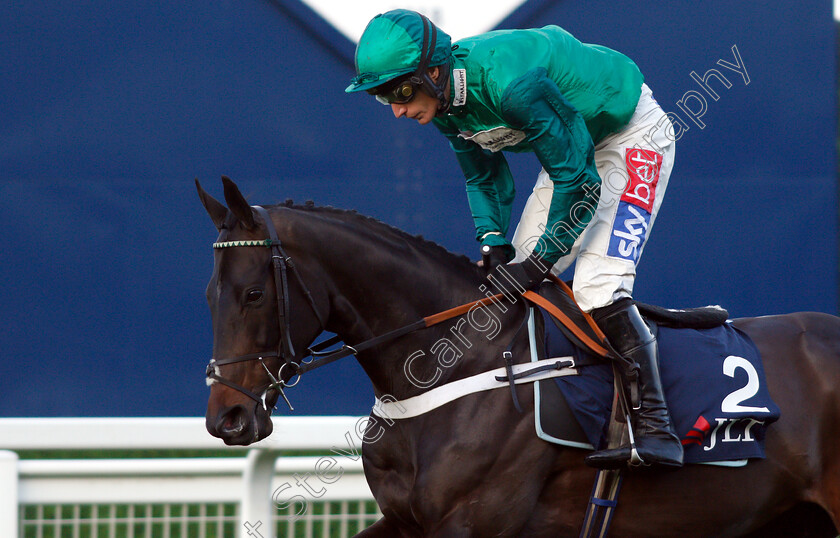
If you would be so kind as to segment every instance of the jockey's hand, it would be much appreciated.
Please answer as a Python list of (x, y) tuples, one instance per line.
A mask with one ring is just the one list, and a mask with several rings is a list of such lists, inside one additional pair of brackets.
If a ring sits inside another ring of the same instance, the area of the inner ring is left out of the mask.
[(535, 254), (533, 254), (521, 262), (517, 263), (502, 264), (496, 267), (490, 272), (488, 279), (501, 291), (517, 296), (526, 290), (536, 289), (549, 273), (552, 266)]
[(479, 263), (484, 269), (485, 275), (489, 275), (491, 271), (499, 265), (505, 264), (512, 259), (511, 250), (510, 246), (495, 246), (485, 245), (481, 247), (482, 259)]

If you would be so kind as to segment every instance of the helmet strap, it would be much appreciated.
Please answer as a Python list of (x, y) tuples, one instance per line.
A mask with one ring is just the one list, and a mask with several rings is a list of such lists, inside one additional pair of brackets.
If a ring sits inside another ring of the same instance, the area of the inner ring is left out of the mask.
[(421, 58), (418, 67), (410, 79), (412, 83), (424, 89), (428, 94), (437, 99), (439, 103), (437, 115), (445, 114), (449, 109), (451, 104), (445, 90), (450, 77), (449, 61), (439, 66), (438, 82), (433, 81), (428, 72), (428, 67), (434, 53), (437, 35), (437, 30), (435, 26), (426, 16), (419, 14), (423, 22), (423, 41), (421, 51)]

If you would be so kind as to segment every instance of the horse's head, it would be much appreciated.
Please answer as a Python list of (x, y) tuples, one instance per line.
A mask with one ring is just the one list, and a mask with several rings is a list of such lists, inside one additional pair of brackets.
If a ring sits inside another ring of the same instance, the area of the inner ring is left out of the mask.
[(207, 369), (207, 380), (211, 387), (206, 416), (206, 429), (229, 445), (247, 445), (267, 437), (272, 431), (271, 410), (292, 378), (302, 353), (321, 331), (328, 307), (326, 291), (315, 285), (318, 279), (306, 273), (306, 254), (292, 232), (290, 222), (276, 225), (264, 208), (250, 206), (231, 179), (223, 178), (226, 207), (206, 193), (196, 180), (199, 196), (220, 234), (214, 246), (215, 256), (214, 270), (207, 288), (207, 298), (211, 312), (214, 336), (213, 357)]

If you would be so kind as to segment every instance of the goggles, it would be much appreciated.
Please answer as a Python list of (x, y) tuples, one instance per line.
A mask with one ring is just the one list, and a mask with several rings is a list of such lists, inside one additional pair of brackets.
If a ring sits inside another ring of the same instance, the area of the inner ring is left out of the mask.
[(376, 100), (385, 105), (398, 104), (405, 104), (411, 101), (415, 96), (418, 88), (409, 80), (405, 80), (389, 90), (377, 92), (377, 88), (368, 91), (375, 96)]

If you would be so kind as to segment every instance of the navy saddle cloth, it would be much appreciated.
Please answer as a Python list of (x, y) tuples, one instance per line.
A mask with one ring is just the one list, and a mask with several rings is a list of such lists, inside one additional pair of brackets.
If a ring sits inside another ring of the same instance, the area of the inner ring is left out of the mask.
[[(653, 325), (659, 344), (661, 377), (676, 433), (682, 440), (686, 463), (717, 463), (727, 465), (744, 465), (749, 458), (763, 458), (766, 427), (779, 418), (780, 412), (769, 396), (759, 352), (749, 337), (729, 323), (705, 329), (674, 328)], [(588, 356), (578, 347), (574, 346), (544, 313), (545, 338), (531, 348), (545, 353), (545, 357), (573, 356), (587, 365), (579, 367), (579, 375), (554, 378), (535, 383), (537, 430), (541, 438), (564, 445), (590, 449), (604, 446), (613, 397), (613, 378), (611, 365)], [(542, 310), (534, 309), (538, 316)]]

